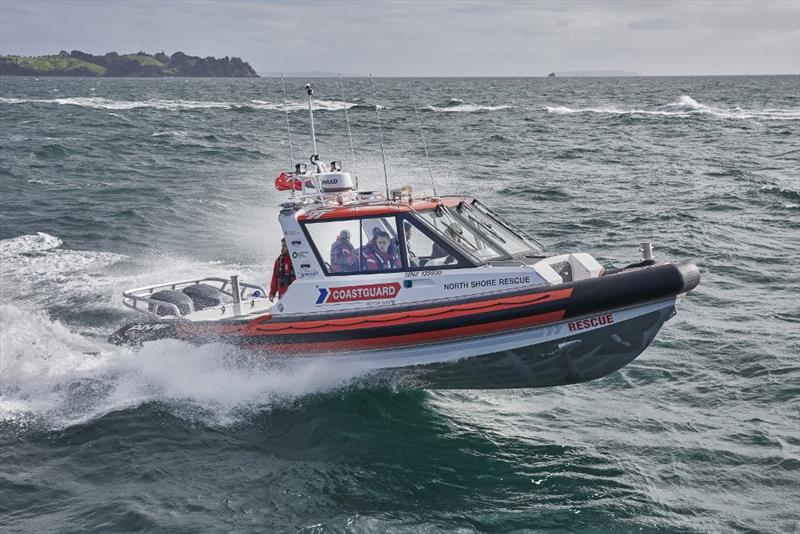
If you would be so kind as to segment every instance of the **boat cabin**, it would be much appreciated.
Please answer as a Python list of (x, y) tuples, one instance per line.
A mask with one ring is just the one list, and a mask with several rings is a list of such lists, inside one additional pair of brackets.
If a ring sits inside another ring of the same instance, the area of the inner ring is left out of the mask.
[(297, 278), (280, 300), (274, 312), (308, 312), (320, 306), (336, 305), (351, 307), (408, 303), (491, 292), (505, 292), (599, 275), (601, 267), (590, 255), (581, 253), (549, 257), (537, 241), (507, 222), (475, 198), (455, 196), (414, 198), (409, 187), (391, 192), (388, 198), (383, 194), (355, 190), (351, 178), (333, 163), (334, 172), (301, 173), (295, 179), (302, 194), (283, 205), (279, 218)]
[(513, 259), (517, 257), (544, 258), (542, 247), (518, 230), (504, 222), (479, 201), (473, 198), (448, 197), (440, 199), (407, 200), (400, 202), (375, 202), (326, 208), (321, 207), (298, 213), (296, 219), (324, 276), (343, 276), (398, 271), (417, 271), (474, 268), (487, 263)]

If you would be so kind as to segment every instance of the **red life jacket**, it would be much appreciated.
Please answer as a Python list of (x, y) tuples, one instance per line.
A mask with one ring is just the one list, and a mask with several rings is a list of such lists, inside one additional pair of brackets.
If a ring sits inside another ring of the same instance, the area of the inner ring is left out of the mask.
[(283, 295), (289, 286), (296, 278), (289, 254), (281, 254), (275, 261), (273, 270), (273, 274), (270, 289), (270, 296), (273, 297), (277, 294), (280, 298)]
[(365, 249), (364, 260), (365, 262), (363, 266), (367, 271), (379, 271), (390, 270), (400, 268), (400, 259), (396, 252), (390, 248), (384, 256), (378, 249), (371, 244), (369, 244)]

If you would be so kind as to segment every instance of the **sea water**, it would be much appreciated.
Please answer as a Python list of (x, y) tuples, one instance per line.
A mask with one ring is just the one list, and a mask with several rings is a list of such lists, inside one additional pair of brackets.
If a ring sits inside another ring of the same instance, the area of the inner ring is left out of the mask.
[[(554, 79), (376, 79), (391, 188), (409, 184), (420, 194), (433, 190), (409, 92), (416, 94), (438, 193), (474, 195), (556, 251), (579, 250), (593, 253), (607, 268), (637, 261), (640, 241), (653, 241), (657, 260), (693, 260), (702, 272), (701, 285), (687, 296), (649, 349), (622, 371), (588, 384), (549, 389), (493, 391), (419, 391), (365, 377), (362, 369), (317, 362), (292, 367), (218, 343), (195, 347), (172, 339), (149, 343), (140, 350), (111, 346), (105, 337), (135, 316), (121, 304), (121, 290), (172, 279), (235, 273), (264, 284), (279, 248), (278, 205), (286, 197), (271, 185), (290, 160), (279, 80), (1, 78), (0, 91), (0, 531), (329, 532), (474, 531), (795, 532), (800, 514), (800, 421), (798, 415), (800, 316), (800, 77), (558, 78)], [(383, 191), (385, 181), (369, 80), (344, 79), (345, 101), (335, 79), (313, 82), (317, 142), (324, 161), (339, 159), (364, 187)], [(311, 147), (302, 80), (288, 79), (289, 115), (295, 160), (307, 161)], [(354, 157), (347, 136), (344, 109), (352, 122)]]

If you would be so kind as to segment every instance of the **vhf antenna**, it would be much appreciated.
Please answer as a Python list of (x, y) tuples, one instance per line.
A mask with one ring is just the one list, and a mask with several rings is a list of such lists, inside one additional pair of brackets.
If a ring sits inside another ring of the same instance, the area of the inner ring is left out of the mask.
[(313, 152), (312, 159), (319, 159), (316, 142), (315, 135), (314, 121), (313, 112), (312, 102), (313, 90), (310, 84), (306, 84), (305, 89), (307, 90), (308, 98), (308, 103), (310, 119), (311, 133), (312, 142), (313, 148)]
[(287, 105), (284, 79), (282, 71), (280, 75), (281, 79), (281, 85), (283, 96), (283, 106), (286, 117), (287, 133), (289, 149), (290, 167), (292, 174), (292, 192), (291, 196), (295, 197), (295, 182), (296, 178), (293, 157), (293, 151), (289, 119), (289, 114)]
[(425, 153), (428, 170), (433, 190), (434, 196), (438, 196), (430, 162), (428, 149), (424, 134), (422, 123), (418, 111), (413, 90), (409, 84), (408, 86), (418, 125)]
[(379, 132), (381, 151), (383, 166), (385, 180), (386, 196), (387, 201), (389, 198), (388, 173), (387, 170), (385, 152), (383, 140), (379, 109), (373, 75), (370, 72), (370, 78), (372, 86), (374, 99), (375, 103), (375, 109), (376, 113)]
[[(341, 73), (339, 73), (339, 81), (340, 89), (342, 97), (342, 103), (344, 107), (348, 135), (351, 151), (352, 161), (355, 165), (355, 160), (354, 147), (352, 138), (348, 112), (347, 103), (344, 92)], [(355, 179), (355, 186), (356, 192), (358, 189), (358, 177), (356, 174)]]

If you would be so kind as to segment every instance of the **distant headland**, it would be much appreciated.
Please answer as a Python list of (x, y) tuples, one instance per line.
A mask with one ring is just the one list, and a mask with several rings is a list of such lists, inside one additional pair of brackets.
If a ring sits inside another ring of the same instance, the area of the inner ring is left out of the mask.
[(254, 78), (259, 76), (249, 64), (236, 57), (231, 58), (227, 57), (221, 58), (191, 56), (179, 51), (169, 56), (161, 52), (152, 55), (141, 51), (133, 54), (121, 54), (110, 52), (103, 55), (94, 55), (75, 50), (71, 52), (61, 51), (58, 55), (42, 56), (22, 56), (12, 55), (0, 56), (0, 76), (67, 76), (90, 77), (221, 77)]
[(635, 72), (620, 70), (599, 70), (597, 71), (561, 71), (551, 72), (547, 77), (635, 77), (640, 75)]

